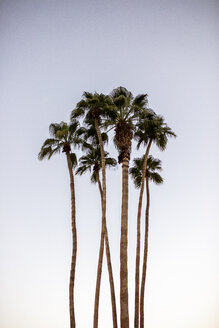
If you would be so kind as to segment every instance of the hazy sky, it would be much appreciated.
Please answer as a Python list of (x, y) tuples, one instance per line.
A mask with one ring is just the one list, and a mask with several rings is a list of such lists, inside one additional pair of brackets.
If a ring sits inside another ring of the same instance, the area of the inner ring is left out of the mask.
[[(45, 1), (0, 0), (0, 34), (1, 56), (0, 62), (1, 150), (0, 191), (1, 195), (0, 248), (0, 328), (69, 328), (68, 299), (68, 287), (71, 251), (70, 202), (69, 179), (65, 157), (61, 154), (48, 161), (38, 162), (37, 155), (44, 140), (49, 136), (48, 127), (51, 122), (68, 121), (70, 113), (84, 91), (109, 93), (113, 88), (122, 85), (135, 94), (148, 92), (150, 107), (164, 116), (168, 124), (178, 136), (176, 140), (170, 140), (166, 151), (162, 153), (153, 146), (152, 153), (163, 161), (164, 186), (151, 186), (150, 237), (145, 309), (147, 328), (219, 328), (219, 266), (218, 169), (219, 153), (218, 149), (219, 31), (219, 1), (177, 0), (133, 1), (129, 0), (107, 1)], [(93, 304), (100, 233), (100, 201), (97, 186), (90, 184), (89, 175), (76, 178), (77, 223), (78, 233), (78, 253), (76, 279), (76, 316), (78, 328), (92, 328)], [(107, 174), (107, 216), (117, 294), (117, 304), (119, 307), (119, 254), (121, 187), (121, 166)], [(130, 322), (133, 327), (134, 273), (138, 192), (130, 180), (129, 209), (129, 288)], [(100, 328), (112, 328), (109, 288), (105, 261), (104, 263), (100, 308)], [(132, 158), (143, 154), (143, 149), (137, 153), (133, 144)], [(116, 157), (117, 153), (110, 142), (108, 151)]]

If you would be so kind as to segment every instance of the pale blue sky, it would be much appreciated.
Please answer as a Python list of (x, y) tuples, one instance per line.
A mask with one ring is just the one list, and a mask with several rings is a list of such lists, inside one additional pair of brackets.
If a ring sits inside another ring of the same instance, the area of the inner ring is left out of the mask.
[[(151, 186), (150, 242), (149, 247), (148, 277), (146, 293), (146, 323), (148, 328), (219, 328), (219, 273), (218, 162), (219, 158), (218, 147), (219, 33), (219, 5), (217, 1), (187, 0), (124, 1), (5, 1), (0, 1), (0, 36), (1, 54), (0, 65), (1, 149), (2, 153), (0, 176), (1, 218), (0, 225), (0, 328), (69, 328), (68, 301), (68, 287), (71, 247), (69, 179), (65, 159), (62, 154), (49, 161), (39, 162), (37, 156), (43, 141), (48, 137), (48, 127), (51, 122), (67, 121), (72, 110), (84, 91), (109, 93), (113, 88), (122, 85), (136, 94), (148, 92), (150, 106), (158, 113), (163, 115), (178, 137), (170, 141), (165, 153), (160, 153), (154, 146), (151, 153), (163, 160), (163, 175), (165, 182), (162, 187)], [(78, 230), (78, 257), (76, 279), (76, 315), (78, 328), (92, 327), (93, 303), (100, 232), (100, 201), (96, 186), (90, 184), (88, 176), (76, 177), (77, 222)], [(121, 184), (121, 168), (108, 172), (107, 215), (117, 293), (117, 302), (119, 306), (119, 251)], [(129, 298), (131, 327), (133, 323), (135, 245), (136, 239), (135, 235), (138, 194), (130, 180), (129, 235)], [(104, 261), (104, 269), (100, 308), (100, 328), (112, 328), (108, 280)], [(132, 157), (141, 155), (143, 150), (137, 153), (133, 144)], [(118, 156), (111, 144), (108, 148), (112, 155)]]

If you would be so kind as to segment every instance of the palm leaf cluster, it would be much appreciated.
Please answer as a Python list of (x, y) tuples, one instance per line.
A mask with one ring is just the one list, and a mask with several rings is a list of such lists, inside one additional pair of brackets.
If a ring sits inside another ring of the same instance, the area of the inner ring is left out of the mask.
[[(122, 198), (120, 256), (120, 328), (129, 328), (128, 280), (127, 253), (128, 201), (128, 180), (131, 175), (136, 188), (140, 189), (137, 222), (136, 266), (135, 287), (135, 328), (144, 327), (144, 294), (146, 273), (149, 206), (149, 181), (159, 184), (163, 183), (163, 179), (160, 174), (161, 169), (161, 161), (150, 155), (152, 144), (156, 145), (161, 151), (165, 150), (169, 137), (176, 137), (174, 133), (168, 126), (162, 116), (158, 115), (148, 107), (148, 97), (146, 93), (135, 96), (124, 87), (118, 87), (108, 95), (88, 92), (84, 92), (82, 98), (71, 112), (70, 123), (63, 122), (59, 123), (54, 123), (49, 126), (50, 137), (44, 142), (38, 155), (39, 159), (49, 158), (58, 153), (63, 152), (66, 156), (70, 179), (72, 218), (73, 250), (69, 286), (70, 328), (76, 328), (74, 308), (74, 285), (77, 249), (77, 239), (75, 203), (74, 174), (80, 176), (89, 171), (91, 183), (97, 183), (99, 188), (102, 212), (102, 225), (99, 251), (94, 308), (93, 328), (98, 328), (99, 300), (103, 258), (105, 248), (109, 276), (112, 310), (113, 328), (118, 328), (114, 282), (106, 216), (106, 168), (116, 167), (117, 162), (106, 149), (110, 136), (118, 152), (118, 163), (122, 163)], [(140, 228), (142, 204), (145, 182), (147, 196), (145, 230), (145, 246), (143, 260), (143, 269), (140, 294)], [(129, 168), (133, 140), (138, 150), (144, 149), (142, 156), (133, 160), (133, 167)], [(72, 152), (72, 148), (78, 148), (77, 152)], [(77, 161), (79, 151), (81, 155)], [(113, 137), (110, 131), (114, 131)]]
[[(92, 183), (96, 183), (97, 181), (97, 173), (98, 175), (101, 169), (101, 157), (100, 148), (89, 148), (89, 149), (86, 154), (86, 155), (80, 157), (79, 164), (79, 166), (76, 171), (76, 174), (81, 175), (82, 175), (88, 171), (92, 173), (90, 179)], [(106, 167), (114, 167), (118, 164), (114, 158), (109, 157), (109, 153), (105, 151), (105, 159)]]

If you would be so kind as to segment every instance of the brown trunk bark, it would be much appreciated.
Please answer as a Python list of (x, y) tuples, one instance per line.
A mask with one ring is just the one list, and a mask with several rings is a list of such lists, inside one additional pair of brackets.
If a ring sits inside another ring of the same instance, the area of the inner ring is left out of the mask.
[(121, 224), (121, 228), (120, 251), (120, 318), (121, 328), (129, 328), (129, 320), (128, 297), (128, 265), (127, 261), (128, 233), (128, 176), (129, 160), (125, 157), (122, 162), (122, 203)]
[(101, 207), (102, 205), (102, 201), (103, 193), (101, 183), (99, 177), (99, 171), (97, 172), (95, 172), (98, 185), (99, 191), (100, 191), (101, 201)]
[(99, 253), (98, 266), (97, 273), (96, 286), (95, 295), (94, 312), (93, 327), (96, 328), (98, 327), (98, 322), (99, 306), (99, 302), (100, 288), (102, 272), (103, 255), (104, 247), (104, 230), (102, 225), (101, 232), (101, 237)]
[[(110, 289), (111, 295), (112, 310), (113, 326), (115, 328), (117, 328), (117, 319), (116, 300), (115, 295), (114, 280), (113, 276), (111, 260), (110, 249), (109, 244), (107, 227), (105, 227), (105, 231), (104, 236), (106, 251), (107, 264), (109, 276)], [(99, 173), (96, 172), (96, 175), (99, 189), (101, 197), (101, 202), (102, 200), (102, 187), (99, 178)]]
[(73, 246), (72, 253), (71, 268), (70, 272), (69, 293), (69, 299), (70, 319), (70, 326), (71, 328), (75, 328), (76, 326), (75, 318), (74, 303), (74, 292), (75, 272), (76, 265), (77, 245), (77, 236), (76, 225), (75, 204), (75, 197), (74, 178), (71, 160), (69, 152), (66, 153), (68, 167), (70, 178), (71, 201), (71, 220), (72, 228)]
[(145, 157), (142, 170), (142, 176), (141, 187), (139, 197), (138, 209), (137, 220), (137, 233), (136, 254), (136, 261), (135, 282), (135, 306), (134, 323), (134, 327), (137, 328), (139, 327), (139, 278), (140, 272), (139, 274), (140, 268), (140, 233), (141, 219), (142, 201), (144, 190), (144, 184), (146, 172), (148, 156), (152, 142), (152, 140), (150, 140), (146, 150)]
[(117, 318), (116, 299), (115, 294), (114, 281), (113, 274), (111, 260), (110, 249), (109, 244), (107, 227), (106, 226), (105, 235), (105, 240), (106, 252), (107, 264), (109, 276), (110, 290), (111, 294), (112, 312), (113, 324), (113, 328), (117, 328)]
[(144, 250), (143, 262), (142, 275), (141, 285), (140, 304), (140, 328), (144, 328), (144, 294), (145, 290), (146, 274), (147, 265), (148, 251), (148, 242), (149, 222), (149, 209), (150, 203), (149, 184), (149, 180), (147, 176), (146, 177), (146, 186), (147, 198), (147, 202), (145, 216), (145, 231)]
[[(107, 229), (106, 222), (106, 178), (105, 163), (105, 159), (104, 148), (101, 134), (97, 119), (94, 119), (95, 126), (98, 137), (100, 147), (101, 155), (102, 177), (102, 191), (101, 195), (102, 211), (102, 223), (101, 240), (99, 256), (97, 276), (96, 290), (95, 299), (94, 314), (94, 318), (93, 327), (96, 328), (98, 327), (98, 322), (99, 300), (100, 286), (102, 271), (103, 252), (104, 248), (104, 238), (106, 243), (106, 252), (109, 275), (111, 294), (112, 311), (113, 317), (113, 328), (117, 328), (117, 319), (116, 306), (114, 286), (111, 261), (110, 256), (110, 251), (109, 246)], [(100, 183), (99, 186), (100, 189)]]

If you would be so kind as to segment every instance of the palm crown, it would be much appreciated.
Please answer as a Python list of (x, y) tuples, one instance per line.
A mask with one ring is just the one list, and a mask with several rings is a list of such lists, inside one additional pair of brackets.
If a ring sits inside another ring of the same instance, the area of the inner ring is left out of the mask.
[[(100, 149), (99, 147), (93, 148), (92, 148), (91, 144), (90, 147), (86, 155), (82, 156), (79, 160), (80, 164), (76, 172), (76, 174), (82, 175), (83, 174), (88, 171), (92, 173), (91, 178), (91, 182), (96, 183), (97, 181), (97, 175), (99, 172), (101, 168), (101, 156)], [(109, 167), (115, 167), (117, 163), (115, 159), (110, 157), (108, 157), (109, 153), (105, 151), (105, 165)]]
[(149, 110), (148, 113), (142, 115), (142, 119), (137, 123), (137, 128), (134, 137), (136, 139), (137, 143), (137, 148), (139, 148), (141, 144), (147, 145), (150, 139), (152, 141), (157, 145), (160, 150), (165, 150), (168, 141), (168, 137), (176, 137), (175, 133), (171, 130), (164, 121), (163, 117), (155, 114), (152, 110)]
[[(162, 171), (161, 162), (159, 159), (155, 159), (153, 156), (149, 156), (147, 161), (147, 165), (146, 176), (150, 180), (154, 182), (155, 184), (159, 184), (163, 183), (163, 179), (160, 174), (156, 171)], [(134, 166), (130, 168), (129, 173), (130, 173), (136, 187), (136, 188), (140, 188), (142, 179), (142, 172), (145, 154), (140, 158), (136, 158), (132, 161), (134, 162)]]
[(84, 117), (84, 123), (89, 126), (94, 125), (94, 122), (95, 118), (98, 122), (98, 125), (102, 125), (104, 121), (104, 118), (107, 117), (107, 113), (112, 105), (112, 103), (110, 97), (103, 94), (84, 92), (81, 101), (77, 103), (76, 108), (72, 111), (71, 116), (71, 120), (75, 120), (73, 119), (78, 118)]
[(71, 158), (72, 165), (73, 167), (77, 165), (77, 161), (75, 153), (71, 153), (71, 145), (79, 145), (80, 141), (76, 132), (79, 124), (76, 120), (69, 125), (65, 122), (62, 121), (61, 123), (52, 123), (49, 127), (50, 134), (52, 138), (50, 138), (46, 139), (42, 146), (38, 156), (39, 159), (42, 160), (46, 158), (50, 159), (54, 154), (59, 153), (62, 149), (62, 152), (69, 153)]
[(114, 141), (115, 145), (119, 151), (119, 161), (120, 163), (125, 156), (129, 158), (131, 149), (131, 143), (133, 135), (133, 131), (135, 130), (135, 125), (138, 121), (141, 113), (145, 112), (147, 109), (147, 94), (140, 94), (134, 98), (130, 91), (123, 87), (118, 87), (111, 92), (110, 97), (113, 105), (108, 112), (108, 120), (105, 121), (104, 125), (106, 128), (110, 127), (115, 129), (115, 134)]

